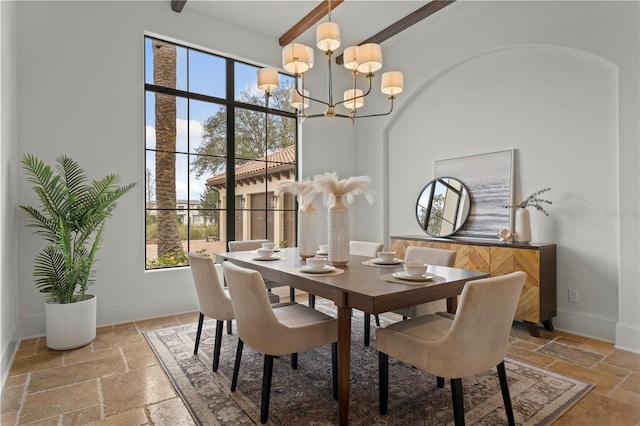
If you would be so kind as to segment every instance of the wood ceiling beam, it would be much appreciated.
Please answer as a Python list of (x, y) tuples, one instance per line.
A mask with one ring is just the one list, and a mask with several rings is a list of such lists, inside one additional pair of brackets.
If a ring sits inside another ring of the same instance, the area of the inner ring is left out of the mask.
[(345, 0), (323, 0), (322, 2), (292, 27), (279, 38), (279, 43), (281, 47), (288, 45), (308, 29), (329, 13), (329, 7), (333, 10)]
[[(456, 0), (432, 0), (427, 4), (392, 24), (371, 37), (358, 44), (358, 46), (368, 43), (377, 43), (379, 44), (433, 14), (454, 2)], [(343, 64), (343, 55), (341, 54), (336, 57), (336, 64)]]
[(187, 1), (188, 0), (171, 0), (171, 9), (175, 12), (180, 13), (184, 7)]

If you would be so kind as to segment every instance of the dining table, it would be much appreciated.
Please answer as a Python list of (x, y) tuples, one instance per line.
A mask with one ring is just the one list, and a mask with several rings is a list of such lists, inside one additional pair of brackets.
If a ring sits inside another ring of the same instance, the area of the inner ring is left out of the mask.
[(340, 425), (349, 425), (351, 338), (351, 327), (352, 309), (357, 309), (370, 314), (379, 314), (422, 303), (443, 299), (447, 299), (447, 311), (454, 314), (457, 307), (457, 298), (461, 293), (466, 282), (488, 277), (488, 273), (457, 268), (429, 265), (427, 272), (429, 279), (418, 281), (410, 281), (397, 278), (403, 271), (402, 261), (389, 265), (378, 265), (370, 257), (351, 255), (346, 265), (327, 266), (327, 273), (306, 272), (306, 260), (299, 257), (295, 247), (280, 250), (267, 260), (257, 258), (255, 251), (224, 252), (215, 254), (218, 261), (230, 261), (239, 266), (259, 271), (265, 280), (270, 280), (333, 301), (336, 307), (338, 328), (338, 421)]

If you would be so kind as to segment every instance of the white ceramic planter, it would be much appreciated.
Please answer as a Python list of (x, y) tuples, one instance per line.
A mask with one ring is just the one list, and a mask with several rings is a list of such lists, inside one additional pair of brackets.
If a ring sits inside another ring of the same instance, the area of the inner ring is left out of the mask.
[(49, 348), (55, 350), (67, 350), (82, 347), (92, 342), (96, 336), (96, 327), (97, 299), (95, 295), (91, 295), (85, 294), (84, 300), (74, 303), (66, 304), (62, 304), (51, 302), (47, 302), (45, 306), (46, 322), (46, 343)]

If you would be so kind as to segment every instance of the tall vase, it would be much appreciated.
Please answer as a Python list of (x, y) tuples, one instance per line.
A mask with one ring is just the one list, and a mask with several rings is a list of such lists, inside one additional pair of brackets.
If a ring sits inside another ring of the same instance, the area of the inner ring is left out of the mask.
[(530, 215), (528, 210), (524, 208), (518, 208), (515, 213), (515, 226), (516, 242), (527, 243), (531, 241), (531, 236)]
[(312, 204), (299, 209), (298, 216), (298, 254), (300, 258), (304, 259), (315, 256), (317, 247), (317, 230), (316, 226), (317, 220), (317, 213)]
[(336, 195), (334, 204), (328, 208), (328, 260), (331, 265), (344, 265), (348, 263), (350, 255), (349, 247), (350, 241), (350, 225), (349, 210), (347, 206), (343, 203), (341, 195)]

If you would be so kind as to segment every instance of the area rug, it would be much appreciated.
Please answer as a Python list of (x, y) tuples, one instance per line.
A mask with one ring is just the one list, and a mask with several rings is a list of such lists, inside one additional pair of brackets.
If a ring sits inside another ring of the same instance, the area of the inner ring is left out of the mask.
[[(197, 425), (230, 425), (259, 424), (263, 356), (245, 345), (236, 392), (229, 391), (237, 342), (236, 333), (223, 335), (219, 371), (211, 372), (215, 321), (205, 321), (198, 355), (193, 354), (197, 323), (182, 325), (143, 333)], [(389, 359), (389, 402), (388, 415), (380, 415), (378, 411), (378, 364), (374, 332), (370, 348), (364, 346), (362, 313), (355, 310), (352, 322), (352, 340), (350, 425), (453, 425), (453, 418), (449, 380), (443, 389), (437, 387), (435, 377), (393, 359)], [(332, 398), (330, 345), (299, 353), (298, 370), (291, 370), (289, 356), (277, 358), (274, 362), (269, 419), (270, 425), (302, 425), (325, 426), (337, 424), (338, 412), (337, 402)], [(516, 424), (521, 425), (548, 425), (558, 418), (592, 388), (590, 384), (508, 358), (505, 362)], [(465, 418), (467, 425), (498, 425), (507, 423), (496, 369), (475, 377), (463, 379)], [(330, 314), (335, 314), (332, 303), (321, 300), (315, 307)], [(381, 316), (382, 326), (391, 322)]]

